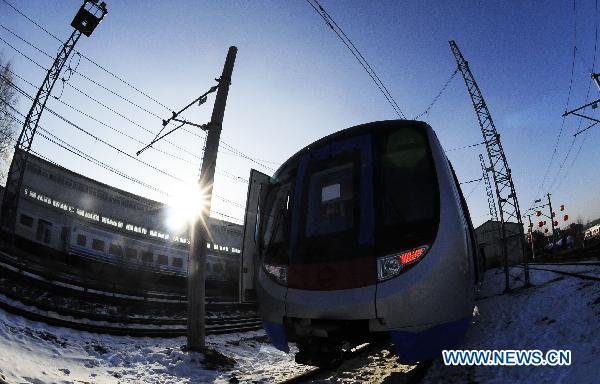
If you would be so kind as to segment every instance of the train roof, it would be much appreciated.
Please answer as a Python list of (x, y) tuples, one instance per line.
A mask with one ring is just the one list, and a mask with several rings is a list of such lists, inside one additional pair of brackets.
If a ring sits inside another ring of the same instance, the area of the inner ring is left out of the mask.
[(290, 163), (295, 160), (304, 153), (317, 146), (338, 140), (343, 139), (364, 133), (371, 132), (372, 130), (384, 127), (391, 127), (395, 126), (399, 127), (404, 126), (422, 127), (424, 129), (433, 129), (426, 122), (414, 120), (403, 120), (397, 119), (395, 120), (385, 120), (366, 123), (343, 129), (323, 137), (309, 144), (297, 152), (285, 161), (277, 170), (273, 176), (276, 175)]

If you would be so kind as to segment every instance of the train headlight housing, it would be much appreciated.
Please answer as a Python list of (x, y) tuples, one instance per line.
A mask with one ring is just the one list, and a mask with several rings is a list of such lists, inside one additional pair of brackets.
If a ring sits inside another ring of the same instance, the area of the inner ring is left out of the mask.
[(267, 264), (263, 264), (265, 272), (272, 278), (281, 284), (286, 285), (287, 283), (287, 270), (288, 270), (287, 266), (279, 265)]
[(388, 279), (401, 273), (405, 267), (417, 261), (425, 254), (428, 248), (427, 246), (423, 246), (403, 252), (399, 254), (390, 255), (378, 258), (378, 280), (381, 281)]

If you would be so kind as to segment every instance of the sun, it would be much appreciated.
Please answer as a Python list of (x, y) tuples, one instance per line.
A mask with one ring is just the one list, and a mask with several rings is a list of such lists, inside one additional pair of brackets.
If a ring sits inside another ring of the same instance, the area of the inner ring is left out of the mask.
[(195, 221), (200, 217), (203, 210), (207, 208), (208, 204), (206, 191), (200, 190), (196, 181), (192, 181), (173, 186), (174, 188), (167, 202), (166, 225), (172, 230), (179, 231), (192, 226)]

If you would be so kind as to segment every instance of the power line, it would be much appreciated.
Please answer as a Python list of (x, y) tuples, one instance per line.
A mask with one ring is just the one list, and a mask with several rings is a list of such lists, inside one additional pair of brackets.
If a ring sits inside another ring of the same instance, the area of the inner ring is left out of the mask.
[(392, 107), (398, 116), (404, 119), (406, 118), (404, 114), (387, 88), (365, 58), (360, 52), (352, 41), (339, 26), (327, 11), (321, 6), (317, 0), (312, 0), (316, 4), (313, 4), (310, 0), (306, 0), (309, 5), (314, 9), (350, 51), (363, 68), (371, 78)]
[[(116, 96), (150, 115), (160, 119), (160, 116), (143, 107), (118, 93), (108, 88), (82, 73), (74, 69), (69, 66), (67, 70), (76, 73), (85, 79), (99, 87)], [(22, 37), (5, 26), (0, 23), (0, 27), (1, 27), (14, 36), (20, 40), (44, 55), (50, 58), (54, 58), (52, 56), (38, 47)], [(75, 53), (81, 57), (81, 54), (78, 52)], [(65, 81), (63, 78), (63, 82)]]
[[(145, 92), (139, 89), (119, 76), (108, 70), (90, 58), (80, 52), (75, 50), (76, 53), (105, 72), (133, 89), (137, 92), (168, 110), (172, 112), (174, 110), (167, 106)], [(276, 163), (270, 161), (257, 159), (245, 154), (241, 151), (236, 149), (222, 140), (220, 142), (226, 145), (225, 151), (229, 152), (235, 155), (246, 159), (268, 170), (275, 171), (272, 167), (266, 166), (264, 162)], [(67, 84), (72, 88), (110, 111), (114, 113), (138, 127), (150, 133), (154, 134), (153, 132), (145, 128), (139, 124), (90, 96), (81, 90), (68, 83)], [(1, 0), (7, 5), (47, 34), (59, 42), (64, 43), (60, 39), (18, 9), (6, 0)], [(0, 39), (17, 52), (37, 66), (46, 71), (47, 69), (0, 37)], [(204, 136), (184, 128), (182, 130), (197, 137), (204, 139)], [(180, 147), (177, 148), (199, 159), (202, 158)], [(42, 53), (47, 54), (37, 47), (21, 38), (24, 41)], [(137, 106), (138, 105), (132, 102), (130, 103)], [(153, 115), (160, 119), (158, 115)], [(113, 91), (106, 89), (112, 93)]]
[[(89, 95), (85, 92), (74, 86), (68, 83), (66, 84), (84, 96), (113, 113), (129, 122), (135, 126), (155, 136), (155, 133), (105, 104), (100, 101)], [(37, 66), (46, 71), (47, 69), (13, 46), (1, 37), (0, 36), (0, 40), (6, 43), (10, 47), (17, 52)], [(202, 159), (200, 156), (190, 151), (179, 146), (168, 140), (164, 141), (180, 150), (198, 159)], [(20, 76), (14, 72), (9, 70), (12, 74), (33, 87), (36, 88), (34, 84)], [(57, 97), (52, 96), (57, 100), (61, 101), (62, 103), (66, 105), (66, 103), (57, 98)]]
[(418, 119), (422, 116), (424, 115), (428, 115), (429, 112), (439, 99), (450, 83), (456, 75), (458, 72), (458, 67), (452, 74), (442, 87), (441, 89), (431, 102), (426, 108), (423, 112), (416, 116), (415, 116), (413, 120), (417, 120)]
[[(144, 182), (121, 171), (95, 158), (72, 145), (40, 126), (39, 125), (40, 131), (39, 136), (56, 145), (81, 158), (115, 174), (128, 180), (168, 197), (170, 196), (167, 192), (152, 185)], [(244, 221), (232, 216), (212, 209), (211, 212), (236, 221), (239, 223)], [(19, 119), (10, 113), (8, 113), (8, 116), (17, 122), (23, 125), (23, 121)], [(65, 168), (32, 150), (34, 154), (43, 158), (62, 168)], [(214, 196), (225, 201), (231, 201), (219, 196)], [(156, 207), (139, 202), (142, 204), (155, 209)]]
[[(136, 91), (145, 97), (166, 109), (171, 111), (172, 109), (163, 104), (145, 92), (139, 89), (120, 77), (99, 64), (87, 56), (76, 50), (75, 51), (76, 53), (97, 67), (113, 77)], [(6, 0), (1, 0), (6, 4), (23, 17), (32, 23), (47, 34), (62, 44), (64, 44), (64, 42), (56, 36), (47, 30), (31, 18), (18, 9)]]
[(458, 150), (466, 149), (468, 148), (475, 147), (480, 145), (484, 145), (486, 143), (484, 142), (480, 142), (482, 143), (478, 143), (465, 146), (458, 147), (452, 148), (448, 150), (445, 151), (445, 153), (452, 152)]
[[(185, 183), (182, 179), (174, 175), (152, 165), (138, 158), (111, 144), (99, 137), (86, 130), (57, 113), (50, 108), (46, 107), (49, 112), (73, 127), (107, 146), (128, 157), (160, 173), (180, 182)], [(222, 197), (216, 194), (215, 197), (230, 204), (241, 208), (245, 208), (245, 206), (231, 200)], [(56, 140), (62, 141), (61, 142), (66, 145), (70, 145), (68, 143), (46, 130), (40, 126), (40, 130), (51, 136)], [(18, 87), (13, 84), (8, 83), (20, 93), (31, 100), (34, 98)], [(7, 104), (7, 106), (23, 117), (26, 116), (9, 104), (7, 102), (4, 98), (0, 97), (0, 99)], [(165, 193), (157, 188), (154, 188), (155, 191), (165, 194)], [(8, 81), (4, 76), (0, 74), (1, 77)], [(44, 137), (51, 141), (48, 137)]]
[[(558, 170), (551, 184), (549, 189), (552, 189), (558, 180), (562, 181), (556, 186), (562, 185), (563, 181), (567, 176), (579, 154), (587, 136), (587, 134), (584, 136), (577, 152), (576, 156), (569, 167), (568, 167), (563, 175), (562, 179), (559, 179), (558, 177), (566, 162), (574, 146), (577, 135), (587, 130), (598, 123), (591, 124), (586, 128), (580, 131), (583, 120), (580, 116), (578, 124), (577, 131), (573, 137), (571, 144), (563, 160), (560, 165)], [(598, 0), (595, 0), (595, 34), (594, 51), (592, 63), (592, 73), (596, 63), (598, 36)], [(586, 93), (585, 104), (588, 102), (592, 84), (593, 83), (589, 81)]]
[[(572, 92), (573, 80), (574, 75), (575, 61), (577, 48), (577, 28), (576, 5), (576, 1), (574, 0), (573, 1), (574, 32), (573, 37), (573, 50), (571, 68), (571, 72), (569, 88), (568, 96), (566, 101), (565, 110), (567, 110), (569, 105)], [(539, 187), (535, 195), (538, 196), (543, 187), (549, 174), (553, 161), (556, 155), (558, 146), (561, 138), (565, 123), (565, 116), (563, 116), (560, 128), (551, 157), (543, 177), (542, 182)]]

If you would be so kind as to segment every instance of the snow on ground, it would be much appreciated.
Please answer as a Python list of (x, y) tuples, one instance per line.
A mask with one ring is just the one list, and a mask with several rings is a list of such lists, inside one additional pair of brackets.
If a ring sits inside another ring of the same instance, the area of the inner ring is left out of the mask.
[[(199, 353), (189, 353), (182, 350), (186, 338), (164, 339), (121, 337), (94, 334), (53, 327), (31, 321), (0, 311), (0, 374), (10, 383), (226, 383), (248, 382), (272, 383), (308, 368), (296, 365), (293, 361), (294, 350), (288, 355), (271, 348), (263, 331), (207, 337), (207, 345), (234, 360), (215, 366)], [(538, 349), (545, 352), (550, 349), (572, 349), (572, 363), (570, 367), (533, 366), (529, 367), (445, 367), (439, 358), (433, 362), (423, 381), (429, 383), (479, 382), (484, 383), (522, 382), (527, 383), (594, 383), (600, 379), (600, 282), (582, 280), (549, 272), (532, 270), (532, 289), (514, 289), (511, 293), (502, 295), (503, 275), (494, 270), (488, 273), (477, 305), (479, 314), (475, 316), (463, 349)], [(411, 367), (399, 365), (385, 348), (344, 364), (337, 372), (317, 381), (344, 383), (402, 383)], [(600, 276), (600, 266), (547, 266), (567, 271)], [(514, 267), (511, 272), (517, 279), (522, 270)], [(512, 287), (519, 287), (523, 283), (512, 278)]]
[[(504, 275), (495, 270), (485, 276), (489, 279), (483, 285), (482, 295), (488, 298), (477, 301), (479, 315), (475, 317), (463, 349), (536, 349), (546, 352), (551, 349), (570, 349), (572, 353), (572, 366), (482, 366), (466, 367), (444, 366), (440, 359), (436, 360), (425, 378), (425, 383), (464, 382), (497, 383), (515, 382), (534, 383), (599, 383), (600, 376), (600, 282), (588, 281), (544, 271), (531, 270), (531, 280), (535, 287), (527, 289), (515, 289), (509, 294), (499, 295), (504, 287)], [(544, 268), (596, 275), (600, 274), (600, 266), (538, 266)], [(513, 268), (511, 274), (521, 278), (522, 269)], [(522, 281), (511, 279), (512, 287), (522, 287)]]
[(95, 334), (48, 326), (42, 323), (34, 322), (0, 311), (0, 373), (8, 383), (209, 383), (249, 382), (253, 381), (271, 382), (291, 371), (304, 370), (293, 362), (293, 354), (287, 355), (270, 346), (263, 331), (223, 335), (212, 335), (207, 337), (207, 345), (234, 360), (231, 365), (226, 362), (221, 366), (210, 364), (201, 353), (182, 351), (181, 346), (186, 343), (185, 338), (165, 339), (123, 337)]

